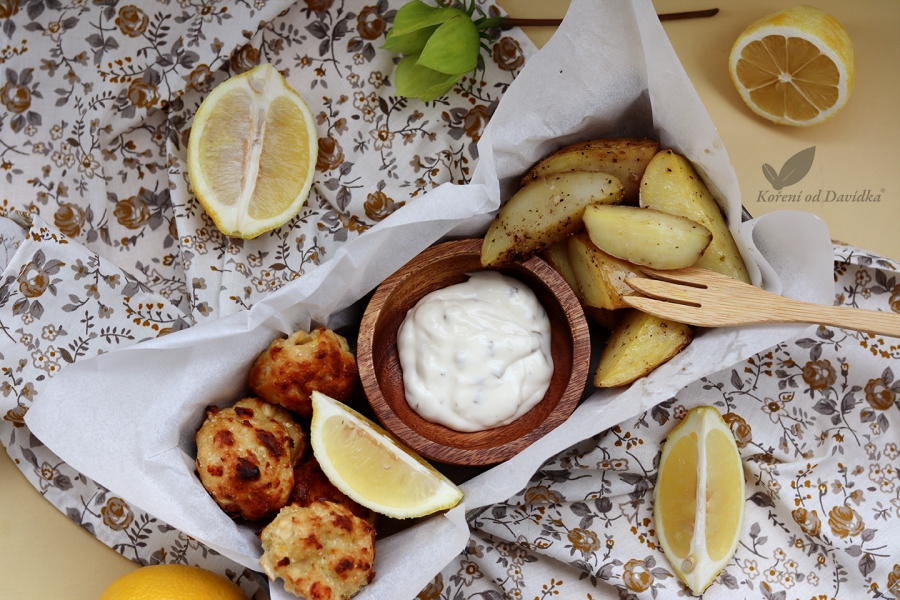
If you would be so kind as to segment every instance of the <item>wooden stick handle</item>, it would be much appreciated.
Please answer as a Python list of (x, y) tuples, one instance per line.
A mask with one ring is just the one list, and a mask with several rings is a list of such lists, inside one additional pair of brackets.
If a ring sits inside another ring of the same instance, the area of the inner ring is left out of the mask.
[(846, 307), (819, 305), (797, 301), (783, 303), (778, 309), (779, 321), (788, 322), (806, 322), (839, 327), (880, 335), (900, 338), (900, 314)]
[[(563, 19), (537, 19), (525, 18), (503, 17), (501, 20), (501, 29), (507, 29), (513, 27), (546, 26), (559, 26)], [(673, 13), (665, 13), (657, 15), (661, 21), (677, 20), (697, 18), (705, 18), (715, 16), (719, 11), (718, 7), (711, 9)]]

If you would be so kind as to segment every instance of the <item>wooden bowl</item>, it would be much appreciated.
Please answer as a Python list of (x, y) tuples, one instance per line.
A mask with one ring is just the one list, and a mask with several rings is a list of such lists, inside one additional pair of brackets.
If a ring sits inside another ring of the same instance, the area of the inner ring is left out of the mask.
[(373, 295), (362, 318), (357, 348), (357, 359), (363, 388), (373, 409), (385, 428), (407, 445), (426, 457), (441, 462), (460, 465), (488, 465), (507, 460), (565, 421), (574, 410), (585, 387), (589, 368), (590, 348), (588, 329), (580, 304), (565, 280), (542, 259), (535, 257), (525, 262), (506, 265), (495, 269), (521, 281), (531, 288), (548, 314), (551, 325), (551, 350), (554, 366), (550, 386), (543, 399), (534, 408), (511, 424), (477, 432), (460, 432), (426, 420), (413, 411), (406, 401), (397, 345), (397, 332), (408, 311), (424, 296), (432, 291), (465, 281), (468, 273), (483, 270), (480, 263), (482, 239), (468, 239), (445, 243), (429, 248), (383, 282)]

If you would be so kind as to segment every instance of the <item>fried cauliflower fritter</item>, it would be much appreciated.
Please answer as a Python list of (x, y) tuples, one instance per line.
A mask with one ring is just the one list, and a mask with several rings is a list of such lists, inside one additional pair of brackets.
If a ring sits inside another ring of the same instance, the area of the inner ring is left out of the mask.
[(347, 507), (331, 502), (314, 502), (306, 507), (291, 505), (284, 507), (271, 523), (263, 529), (260, 535), (264, 552), (259, 563), (270, 579), (282, 578), (288, 591), (309, 600), (346, 600), (374, 579), (375, 529), (369, 522), (353, 515)]
[(286, 410), (254, 398), (246, 398), (229, 408), (208, 407), (206, 419), (196, 435), (197, 451), (196, 468), (202, 484), (223, 510), (233, 518), (241, 517), (248, 520), (257, 520), (277, 511), (287, 503), (294, 482), (293, 469), (305, 450), (306, 442), (303, 432)]
[(345, 338), (328, 329), (319, 327), (308, 334), (302, 331), (296, 332), (286, 339), (276, 339), (258, 357), (249, 374), (249, 384), (259, 397), (271, 403), (280, 405), (305, 417), (312, 415), (311, 392), (318, 391), (340, 401), (346, 401), (354, 390), (358, 376), (356, 360)]
[(322, 470), (314, 455), (310, 454), (309, 459), (294, 468), (294, 485), (289, 497), (288, 504), (295, 504), (299, 506), (307, 506), (315, 502), (329, 501), (344, 505), (356, 516), (365, 519), (374, 525), (378, 514), (359, 504), (340, 491), (328, 478)]

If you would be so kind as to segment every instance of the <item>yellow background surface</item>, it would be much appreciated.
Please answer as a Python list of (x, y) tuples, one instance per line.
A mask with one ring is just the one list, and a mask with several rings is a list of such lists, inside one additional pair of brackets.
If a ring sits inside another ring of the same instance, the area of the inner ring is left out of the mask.
[[(806, 130), (776, 125), (757, 117), (743, 104), (728, 75), (727, 59), (735, 39), (747, 25), (766, 14), (792, 6), (792, 2), (765, 1), (749, 2), (713, 0), (656, 0), (655, 7), (662, 13), (719, 7), (721, 12), (713, 18), (665, 22), (665, 31), (719, 131), (740, 180), (744, 206), (755, 216), (787, 208), (815, 213), (825, 221), (835, 239), (900, 260), (900, 171), (896, 146), (900, 133), (900, 34), (900, 4), (895, 0), (869, 0), (850, 3), (837, 0), (815, 0), (815, 5), (836, 16), (847, 29), (854, 44), (857, 82), (846, 108), (829, 121)], [(110, 581), (137, 567), (86, 532), (48, 503), (27, 481), (4, 451), (0, 460), (0, 562), (7, 576), (0, 587), (0, 597), (21, 600), (59, 598), (70, 600), (96, 600)], [(866, 189), (881, 196), (881, 202), (865, 204), (758, 203), (759, 191), (772, 192), (761, 166), (769, 162), (777, 171), (792, 154), (816, 145), (815, 164), (802, 182), (783, 191), (789, 193), (833, 190), (839, 194), (854, 194)], [(564, 16), (568, 1), (500, 0), (500, 4), (514, 17), (555, 18)], [(540, 47), (551, 37), (554, 28), (526, 28), (526, 32)]]

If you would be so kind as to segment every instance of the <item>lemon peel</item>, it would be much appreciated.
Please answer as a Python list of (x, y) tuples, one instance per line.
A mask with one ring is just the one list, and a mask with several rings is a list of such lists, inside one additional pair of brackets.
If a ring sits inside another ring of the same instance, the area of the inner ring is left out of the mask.
[(176, 564), (160, 564), (142, 567), (120, 577), (107, 587), (101, 595), (99, 600), (249, 600), (240, 588), (225, 577), (198, 567)]
[(853, 88), (855, 77), (854, 54), (848, 33), (835, 17), (819, 9), (808, 6), (799, 6), (768, 15), (748, 26), (735, 42), (729, 58), (729, 70), (733, 83), (744, 101), (753, 112), (775, 123), (797, 126), (811, 126), (831, 118), (845, 105)]
[(300, 211), (309, 194), (315, 172), (318, 144), (314, 120), (306, 103), (271, 64), (263, 64), (219, 84), (201, 104), (195, 115), (189, 138), (187, 163), (191, 186), (197, 198), (221, 232), (228, 236), (250, 239), (285, 224)]
[(669, 434), (662, 451), (654, 494), (654, 514), (655, 526), (660, 545), (672, 567), (685, 584), (696, 594), (702, 593), (730, 561), (738, 545), (743, 522), (745, 505), (745, 484), (740, 456), (731, 430), (714, 407), (702, 406), (690, 410), (681, 423)]
[(402, 519), (422, 516), (453, 507), (462, 499), (463, 493), (458, 487), (413, 451), (407, 448), (376, 424), (345, 405), (317, 391), (312, 394), (313, 414), (310, 430), (310, 442), (316, 458), (327, 477), (341, 491), (358, 503), (372, 510), (394, 518)]

